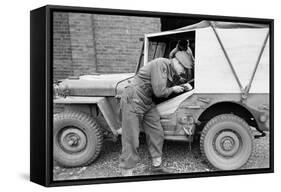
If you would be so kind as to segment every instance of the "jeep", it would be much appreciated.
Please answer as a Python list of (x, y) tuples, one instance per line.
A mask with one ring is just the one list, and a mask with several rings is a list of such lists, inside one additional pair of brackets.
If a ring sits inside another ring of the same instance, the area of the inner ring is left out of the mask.
[[(98, 156), (101, 151), (104, 135), (111, 135), (115, 140), (122, 132), (119, 101), (123, 90), (140, 68), (154, 58), (161, 57), (168, 58), (171, 51), (179, 40), (188, 40), (195, 57), (194, 70), (194, 78), (192, 82), (193, 89), (166, 99), (156, 100), (158, 110), (161, 117), (161, 122), (166, 140), (186, 141), (190, 143), (198, 141), (202, 155), (210, 165), (219, 170), (232, 170), (241, 168), (251, 157), (253, 149), (253, 139), (264, 136), (269, 129), (269, 54), (269, 30), (268, 25), (211, 21), (202, 21), (202, 22), (175, 30), (146, 34), (142, 40), (143, 46), (136, 67), (135, 73), (111, 74), (92, 74), (73, 77), (55, 82), (53, 86), (54, 98), (54, 104), (64, 104), (64, 111), (54, 115), (53, 134), (53, 150), (54, 160), (63, 166), (68, 167), (85, 166), (91, 164)], [(106, 122), (101, 126), (99, 122)]]

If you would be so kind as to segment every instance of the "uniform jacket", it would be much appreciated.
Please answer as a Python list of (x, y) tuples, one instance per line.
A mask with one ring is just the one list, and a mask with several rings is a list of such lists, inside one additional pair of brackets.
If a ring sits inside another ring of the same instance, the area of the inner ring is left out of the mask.
[(162, 58), (158, 58), (149, 62), (144, 66), (140, 69), (134, 78), (131, 85), (135, 89), (134, 97), (134, 101), (138, 104), (141, 111), (147, 111), (152, 106), (153, 102), (153, 97), (160, 98), (166, 98), (174, 92), (172, 87), (176, 84), (173, 81), (173, 76), (175, 73), (172, 68), (170, 59)]

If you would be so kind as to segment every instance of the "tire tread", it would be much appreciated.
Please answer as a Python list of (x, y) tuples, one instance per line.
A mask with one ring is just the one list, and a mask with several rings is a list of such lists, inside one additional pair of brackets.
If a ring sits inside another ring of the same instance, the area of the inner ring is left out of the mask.
[[(86, 166), (90, 164), (97, 158), (100, 153), (102, 147), (103, 137), (102, 133), (98, 124), (95, 120), (94, 118), (93, 118), (88, 114), (80, 112), (72, 111), (66, 111), (68, 112), (64, 112), (54, 115), (54, 121), (58, 121), (60, 120), (67, 119), (78, 120), (86, 124), (93, 129), (90, 130), (96, 135), (97, 139), (97, 143), (95, 152), (93, 156), (86, 162), (80, 165), (82, 166)], [(75, 167), (73, 166), (66, 166), (69, 167)], [(65, 166), (64, 164), (63, 166)]]
[[(238, 116), (231, 114), (222, 114), (217, 116), (216, 116), (209, 121), (207, 123), (203, 129), (201, 133), (200, 140), (200, 149), (203, 159), (206, 160), (207, 163), (209, 167), (214, 167), (208, 160), (204, 150), (204, 140), (207, 134), (213, 125), (219, 122), (226, 120), (230, 120), (238, 122), (242, 124), (247, 130), (250, 133), (252, 141), (253, 139), (251, 132), (250, 126), (247, 124), (245, 120)], [(249, 162), (252, 157), (252, 153), (251, 155), (248, 160)], [(217, 169), (216, 167), (215, 169)], [(253, 149), (253, 146), (252, 147)]]

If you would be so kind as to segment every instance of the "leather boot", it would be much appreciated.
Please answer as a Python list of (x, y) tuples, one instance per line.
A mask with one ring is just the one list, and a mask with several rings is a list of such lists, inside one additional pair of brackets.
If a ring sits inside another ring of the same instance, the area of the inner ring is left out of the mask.
[(128, 177), (129, 176), (133, 176), (133, 169), (122, 169), (121, 172), (122, 176)]
[(156, 166), (152, 166), (151, 171), (152, 173), (165, 174), (171, 174), (175, 173), (175, 170), (174, 169), (165, 167), (161, 164), (162, 165)]

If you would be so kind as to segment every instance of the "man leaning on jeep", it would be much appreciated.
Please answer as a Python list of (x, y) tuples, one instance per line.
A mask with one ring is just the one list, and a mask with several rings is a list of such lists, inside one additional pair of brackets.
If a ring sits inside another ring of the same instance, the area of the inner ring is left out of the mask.
[(140, 133), (139, 125), (141, 124), (144, 130), (149, 151), (152, 158), (152, 166), (151, 171), (154, 173), (173, 173), (173, 170), (162, 166), (162, 150), (164, 139), (164, 133), (160, 121), (160, 116), (152, 99), (153, 96), (160, 98), (166, 98), (173, 93), (180, 93), (184, 91), (184, 86), (192, 89), (191, 85), (187, 83), (183, 85), (176, 85), (173, 79), (176, 77), (180, 77), (184, 71), (194, 66), (188, 55), (185, 51), (179, 51), (174, 58), (170, 59), (162, 58), (158, 58), (151, 61), (142, 67), (138, 72), (129, 85), (125, 88), (121, 98), (122, 127), (122, 152), (120, 158), (120, 163), (119, 165), (122, 170), (122, 176), (133, 176), (133, 170), (136, 166), (139, 159), (137, 151), (139, 144), (139, 131)]

